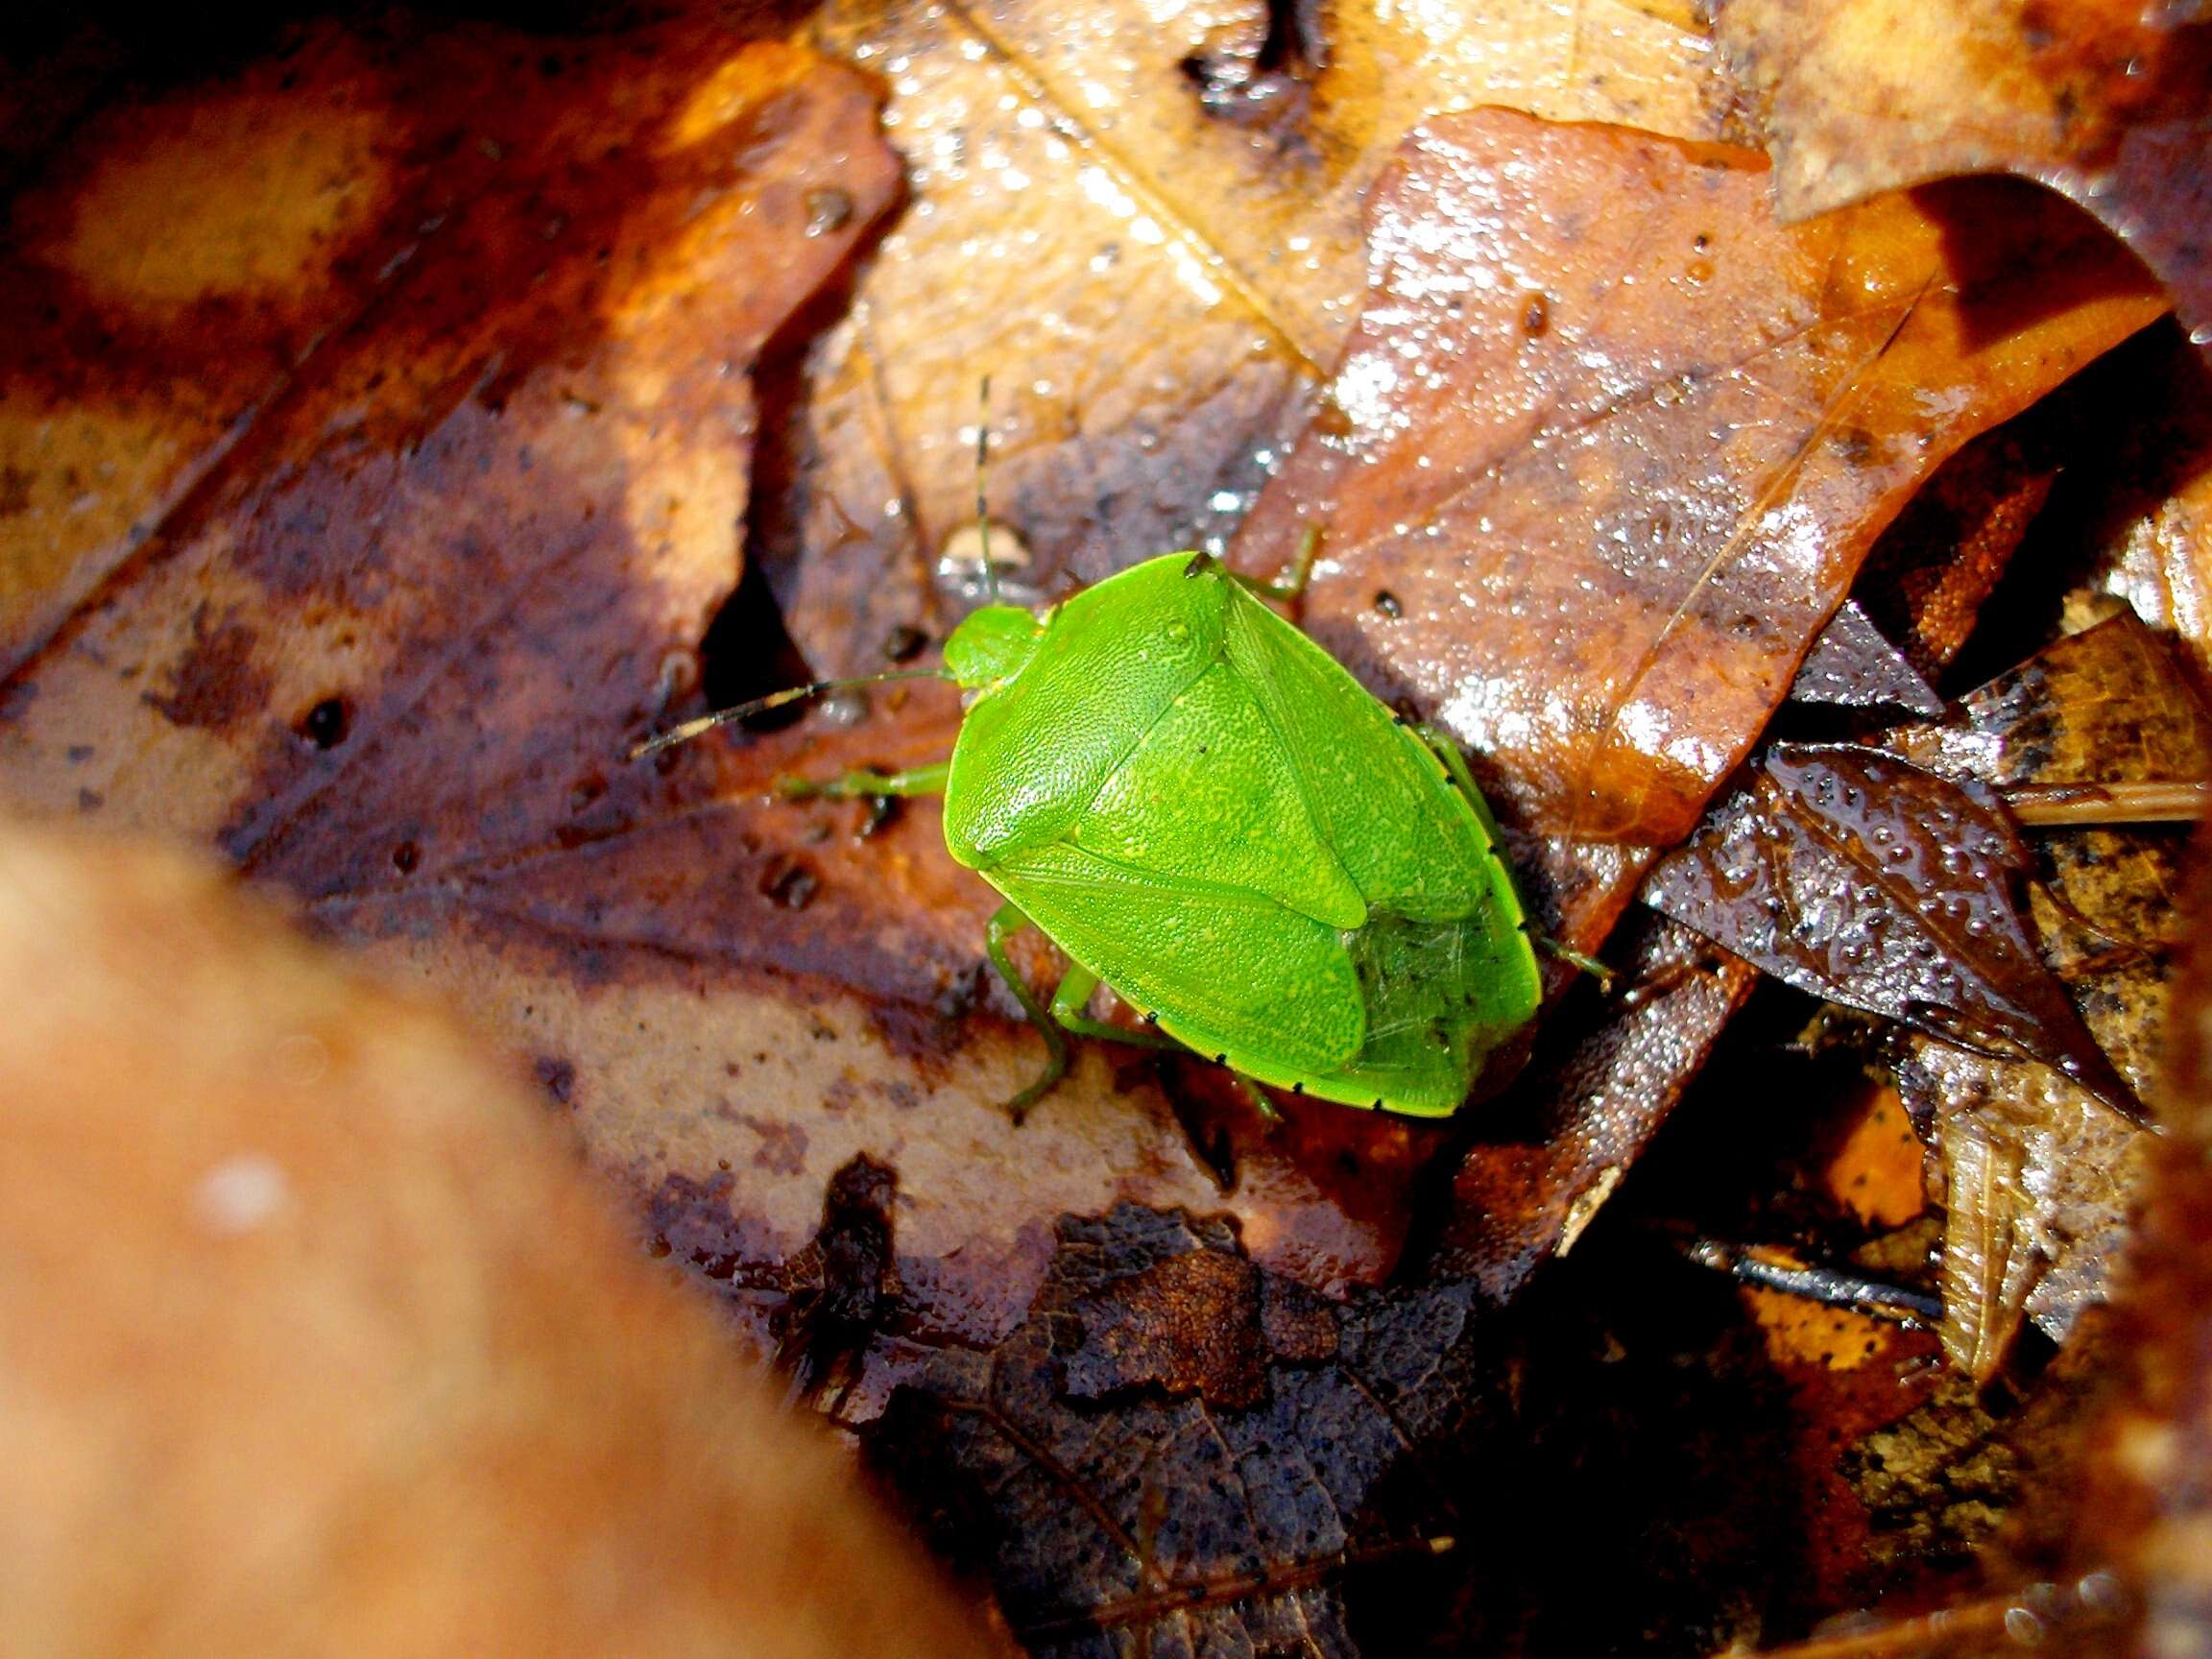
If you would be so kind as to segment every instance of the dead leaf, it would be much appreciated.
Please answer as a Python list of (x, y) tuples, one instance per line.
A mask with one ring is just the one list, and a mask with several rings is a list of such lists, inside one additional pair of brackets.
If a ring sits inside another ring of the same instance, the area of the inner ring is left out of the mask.
[(1854, 708), (1893, 708), (1927, 717), (1942, 713), (1943, 703), (1901, 651), (1884, 637), (1856, 600), (1847, 600), (1813, 642), (1788, 693), (1791, 701)]
[[(12, 200), (0, 273), (0, 312), (40, 324), (11, 330), (0, 350), (8, 396), (0, 405), (0, 674), (17, 667), (120, 564), (160, 539), (163, 527), (282, 398), (322, 344), (346, 335), (412, 261), (434, 226), (502, 172), (531, 164), (540, 71), (505, 74), (494, 36), (462, 31), (432, 54), (402, 36), (306, 28), (286, 55), (256, 61), (224, 80), (135, 103), (115, 103), (80, 121), (49, 168)], [(510, 90), (494, 107), (469, 92), (497, 77)], [(290, 89), (304, 83), (319, 89), (312, 101)]]
[(2112, 1407), (2090, 1440), (2073, 1566), (2115, 1576), (2131, 1614), (2133, 1652), (2186, 1651), (2212, 1624), (2212, 1563), (2201, 1545), (2212, 1517), (2212, 1392), (2204, 1362), (2212, 1348), (2212, 948), (2207, 864), (2199, 856), (2186, 907), (2192, 927), (2174, 998), (2170, 1058), (2161, 1100), (2167, 1133), (2154, 1152), (2143, 1214), (2131, 1239), (2116, 1303), (2118, 1360)]
[(2061, 191), (2107, 224), (2162, 278), (2200, 343), (2212, 339), (2212, 253), (2202, 235), (2212, 217), (2212, 29), (2186, 8), (2147, 8), (2128, 0), (2077, 0), (2057, 7), (2023, 0), (1730, 0), (1719, 10), (1718, 38), (1776, 147), (1776, 196), (1785, 218), (1802, 219), (1887, 190), (1962, 173), (2010, 171)]
[[(1026, 1320), (992, 1351), (936, 1353), (865, 1436), (879, 1468), (951, 1558), (988, 1564), (1002, 1610), (1032, 1654), (1052, 1655), (1169, 1650), (1208, 1653), (1291, 1644), (1333, 1659), (1359, 1652), (1345, 1620), (1343, 1582), (1365, 1563), (1431, 1558), (1430, 1522), (1451, 1503), (1444, 1487), (1413, 1467), (1415, 1446), (1449, 1447), (1479, 1404), (1468, 1397), (1467, 1292), (1428, 1291), (1310, 1308), (1301, 1319), (1269, 1323), (1261, 1310), (1267, 1291), (1222, 1222), (1123, 1206), (1100, 1221), (1063, 1217), (1051, 1265)], [(1190, 1353), (1144, 1334), (1215, 1319), (1234, 1308), (1196, 1372)], [(1393, 1479), (1415, 1484), (1381, 1505), (1382, 1483)], [(1287, 1332), (1288, 1351), (1277, 1354), (1268, 1338)]]
[[(1874, 537), (1942, 457), (2156, 315), (2160, 303), (2116, 250), (2078, 235), (2025, 189), (1960, 188), (1881, 200), (1794, 229), (1770, 222), (1760, 158), (1747, 153), (1486, 110), (1433, 122), (1413, 138), (1374, 200), (1372, 293), (1320, 421), (1255, 509), (1238, 542), (1245, 568), (1281, 568), (1308, 521), (1329, 536), (1307, 614), (1312, 632), (1387, 695), (1407, 694), (1469, 745), (1508, 826), (1580, 840), (1666, 843), (1687, 833), (1707, 795), (1751, 744)], [(1623, 902), (1641, 856), (1548, 846), (1555, 930), (1593, 948)]]
[[(1915, 1045), (1902, 1072), (1909, 1101), (1934, 1118), (1949, 1193), (1943, 1263), (1946, 1350), (1957, 1363), (1985, 1382), (2008, 1354), (2023, 1316), (2063, 1338), (2084, 1308), (2104, 1298), (2110, 1265), (2124, 1242), (2150, 1151), (2147, 1138), (2080, 1088), (2044, 1069)], [(2212, 774), (2212, 719), (2164, 645), (2129, 613), (2067, 638), (1963, 698), (1944, 724), (1894, 731), (1885, 745), (1924, 764), (2012, 790), (2197, 780)], [(2037, 929), (2058, 973), (2103, 1046), (2140, 1092), (2157, 1075), (2180, 876), (2180, 845), (2173, 831), (2115, 828), (2041, 832), (2040, 878), (2032, 894)]]
[(978, 595), (973, 553), (964, 541), (975, 517), (974, 428), (980, 418), (993, 437), (987, 491), (1003, 552), (1019, 538), (1018, 592), (1051, 595), (1172, 547), (1219, 548), (1300, 428), (1358, 308), (1365, 266), (1361, 203), (1399, 138), (1430, 110), (1481, 101), (1515, 105), (1556, 118), (1631, 121), (1670, 132), (1709, 136), (1724, 102), (1702, 30), (1612, 0), (1570, 8), (1530, 0), (1463, 12), (1344, 4), (1262, 66), (1274, 12), (1257, 0), (1213, 0), (1199, 7), (1122, 0), (1078, 7), (1018, 0), (925, 8), (830, 6), (811, 25), (822, 45), (886, 76), (885, 133), (906, 157), (910, 202), (854, 285), (849, 312), (810, 350), (785, 419), (771, 435), (756, 549), (794, 641), (818, 674), (878, 670), (886, 643), (941, 637)]
[[(1782, 1419), (1752, 1337), (1710, 1324), (1732, 1301), (1661, 1296), (1617, 1259), (1599, 1262), (1524, 1320), (1502, 1318), (1471, 1283), (1443, 1272), (1322, 1303), (1248, 1262), (1220, 1221), (1125, 1206), (1103, 1218), (1062, 1217), (1054, 1258), (1028, 1318), (987, 1352), (939, 1347), (918, 1364), (863, 1438), (873, 1465), (950, 1556), (989, 1575), (1011, 1625), (1040, 1659), (1286, 1651), (1337, 1659), (1363, 1653), (1711, 1651), (1786, 1602), (1798, 1562), (1797, 1488), (1775, 1478)], [(1171, 1328), (1219, 1319), (1197, 1370)], [(1593, 1581), (1623, 1587), (1617, 1596), (1589, 1596)]]
[(2134, 1102), (2040, 956), (2015, 907), (2013, 889), (2033, 865), (1993, 793), (1980, 781), (1953, 781), (1856, 745), (1776, 745), (1754, 763), (1745, 786), (1722, 802), (1695, 835), (1655, 868), (1644, 890), (1647, 902), (1803, 991), (1896, 1020), (1953, 1043), (2052, 1065), (2109, 1101), (2131, 1110)]
[(467, 200), (397, 274), (373, 312), (318, 354), (162, 532), (161, 552), (131, 562), (10, 683), (0, 728), (0, 790), (23, 807), (217, 840), (250, 873), (301, 894), (318, 925), (409, 977), (436, 984), (533, 1061), (605, 1168), (636, 1189), (647, 1227), (757, 1318), (765, 1343), (833, 1177), (865, 1154), (898, 1175), (902, 1251), (887, 1323), (908, 1333), (995, 1337), (1025, 1308), (1049, 1251), (1048, 1219), (1131, 1198), (1239, 1212), (1255, 1257), (1333, 1287), (1385, 1275), (1409, 1224), (1402, 1193), (1437, 1132), (1326, 1108), (1294, 1108), (1289, 1134), (1262, 1137), (1240, 1103), (1186, 1105), (1174, 1075), (1099, 1052), (1019, 1132), (998, 1108), (1039, 1063), (981, 960), (990, 890), (950, 863), (926, 803), (879, 822), (862, 805), (771, 800), (778, 775), (942, 758), (958, 708), (944, 687), (884, 688), (834, 718), (735, 745), (695, 745), (658, 770), (624, 763), (628, 744), (696, 686), (695, 643), (734, 582), (751, 460), (754, 361), (839, 271), (897, 185), (868, 82), (797, 46), (675, 25), (614, 36), (550, 75), (525, 160)]
[(902, 1537), (863, 1503), (830, 1447), (781, 1415), (734, 1358), (726, 1327), (626, 1246), (622, 1227), (515, 1072), (483, 1060), (441, 1016), (341, 971), (214, 871), (142, 848), (0, 830), (0, 971), (12, 990), (1, 1040), (0, 1350), (7, 1355), (0, 1447), (12, 1492), (0, 1516), (0, 1646), (19, 1655), (306, 1653), (979, 1655), (992, 1650)]

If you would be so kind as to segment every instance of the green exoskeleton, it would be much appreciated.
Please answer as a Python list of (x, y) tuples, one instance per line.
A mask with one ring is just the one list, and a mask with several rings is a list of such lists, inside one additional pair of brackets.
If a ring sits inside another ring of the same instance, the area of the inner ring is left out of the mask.
[[(1539, 1003), (1539, 974), (1521, 902), (1488, 810), (1451, 739), (1398, 718), (1309, 637), (1261, 601), (1259, 589), (1208, 555), (1179, 552), (1145, 561), (1038, 614), (998, 603), (974, 611), (946, 639), (943, 673), (967, 693), (966, 715), (949, 763), (894, 775), (864, 773), (789, 787), (789, 794), (941, 794), (947, 849), (1006, 899), (989, 928), (989, 955), (1047, 1044), (1046, 1070), (1008, 1104), (1019, 1117), (1067, 1070), (1067, 1033), (1185, 1046), (1263, 1085), (1339, 1102), (1423, 1117), (1451, 1115), (1469, 1097), (1489, 1055), (1528, 1022)], [(1025, 925), (1039, 926), (1070, 963), (1048, 1007), (1014, 969), (1004, 943)], [(1089, 1019), (1084, 1009), (1101, 982), (1143, 1017), (1146, 1033)], [(669, 732), (647, 749), (681, 740), (744, 710), (728, 710)], [(809, 685), (765, 701), (782, 703), (823, 688)]]

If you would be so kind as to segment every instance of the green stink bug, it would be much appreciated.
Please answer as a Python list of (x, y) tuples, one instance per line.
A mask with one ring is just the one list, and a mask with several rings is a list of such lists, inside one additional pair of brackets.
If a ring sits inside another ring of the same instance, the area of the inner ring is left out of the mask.
[[(1066, 1071), (1066, 1031), (1142, 1043), (1146, 1037), (1083, 1016), (1092, 992), (1103, 982), (1166, 1038), (1262, 1084), (1343, 1103), (1431, 1118), (1453, 1114), (1469, 1095), (1489, 1055), (1528, 1022), (1539, 1001), (1539, 975), (1521, 903), (1487, 808), (1451, 739), (1395, 716), (1331, 657), (1209, 554), (1157, 556), (1079, 592), (1042, 614), (997, 603), (974, 611), (946, 639), (943, 672), (969, 695), (950, 761), (901, 774), (861, 773), (789, 788), (789, 794), (943, 794), (946, 847), (1007, 900), (990, 926), (990, 957), (1048, 1045), (1047, 1070), (1008, 1104), (1018, 1117)], [(1034, 923), (1071, 963), (1047, 1009), (1007, 958), (1006, 937)], [(747, 711), (826, 689), (817, 684), (685, 725), (643, 747), (656, 750)]]

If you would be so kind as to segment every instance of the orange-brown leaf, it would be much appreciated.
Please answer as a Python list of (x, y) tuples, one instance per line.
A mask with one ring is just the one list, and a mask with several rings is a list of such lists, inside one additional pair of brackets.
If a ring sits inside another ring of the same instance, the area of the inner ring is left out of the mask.
[(1503, 813), (1527, 830), (1644, 844), (1676, 840), (1760, 730), (1875, 536), (1943, 456), (2157, 314), (2161, 302), (2123, 253), (2020, 186), (1960, 188), (1881, 200), (1792, 228), (1772, 222), (1765, 167), (1753, 154), (1488, 110), (1433, 122), (1411, 140), (1376, 198), (1370, 301), (1334, 380), (1330, 408), (1257, 507), (1238, 548), (1247, 568), (1280, 565), (1309, 521), (1328, 533), (1308, 618), (1315, 633), (1389, 692), (1408, 693), (1475, 749)]
[(2072, 197), (2123, 237), (2163, 279), (2200, 342), (2212, 339), (2212, 28), (2187, 9), (2125, 0), (1727, 0), (1716, 28), (1725, 55), (1751, 94), (1776, 150), (1778, 205), (1787, 219), (1813, 215), (1882, 191), (1957, 174), (2007, 171), (2038, 180)]
[(1431, 110), (1486, 100), (1566, 119), (1609, 119), (1696, 136), (1716, 131), (1724, 84), (1700, 30), (1612, 0), (1566, 11), (1547, 0), (1460, 9), (1334, 5), (1322, 35), (1261, 63), (1271, 10), (1254, 0), (1102, 0), (1074, 9), (1044, 0), (887, 8), (863, 2), (827, 6), (810, 25), (819, 40), (887, 77), (886, 132), (907, 159), (910, 204), (854, 283), (850, 311), (812, 348), (805, 393), (766, 459), (779, 516), (757, 525), (756, 550), (793, 638), (818, 674), (874, 672), (890, 639), (943, 637), (972, 599), (955, 578), (976, 504), (973, 434), (981, 378), (991, 378), (989, 495), (994, 518), (1020, 531), (1020, 594), (1054, 594), (1162, 550), (1222, 544), (1298, 428), (1356, 314), (1365, 264), (1361, 203), (1401, 135)]

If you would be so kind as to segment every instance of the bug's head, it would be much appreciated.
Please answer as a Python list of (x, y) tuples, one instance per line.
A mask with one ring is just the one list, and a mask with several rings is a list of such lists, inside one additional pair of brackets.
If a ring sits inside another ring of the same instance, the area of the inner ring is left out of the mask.
[(1027, 611), (1014, 606), (989, 605), (973, 612), (949, 635), (944, 647), (945, 667), (964, 691), (985, 691), (1015, 677), (1028, 661), (1043, 632), (1043, 625)]

